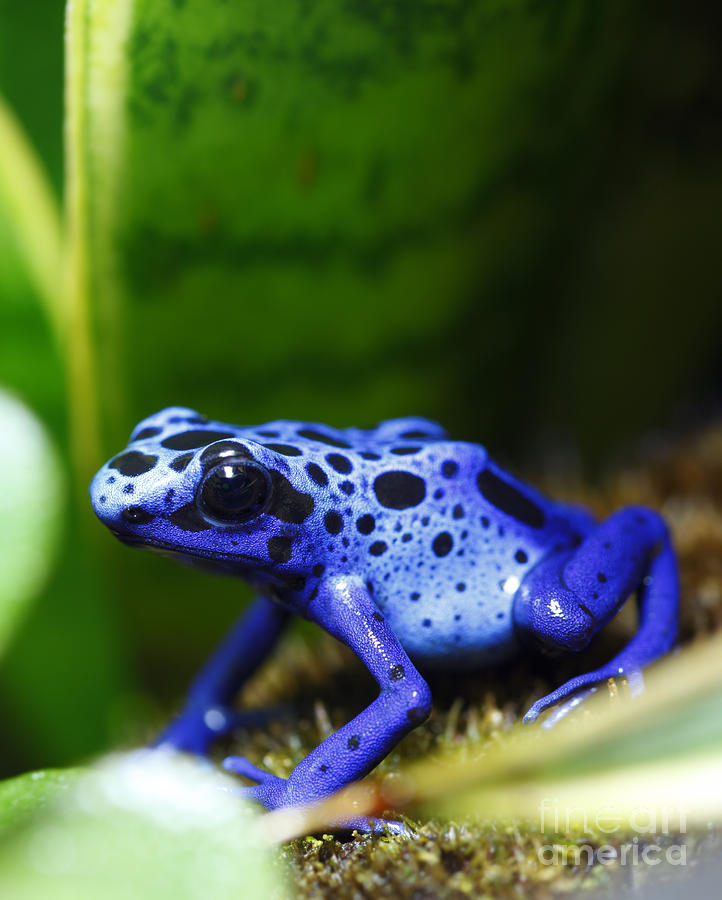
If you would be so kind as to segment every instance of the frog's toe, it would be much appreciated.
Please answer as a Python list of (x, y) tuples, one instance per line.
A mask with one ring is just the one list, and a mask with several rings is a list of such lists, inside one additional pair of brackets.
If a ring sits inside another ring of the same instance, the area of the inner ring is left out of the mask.
[(258, 783), (248, 787), (240, 787), (236, 793), (250, 801), (258, 803), (270, 810), (289, 805), (288, 790), (288, 781), (259, 768), (242, 756), (229, 756), (223, 760), (222, 767), (226, 770), (242, 776)]
[(360, 833), (365, 833), (379, 835), (391, 835), (410, 838), (415, 836), (415, 831), (407, 824), (400, 821), (383, 819), (374, 817), (357, 817), (352, 819), (344, 820), (324, 830), (329, 831), (356, 831)]
[(623, 672), (608, 666), (572, 679), (549, 694), (535, 702), (523, 717), (523, 724), (529, 724), (537, 720), (540, 714), (550, 707), (560, 704), (544, 722), (542, 727), (546, 729), (552, 728), (593, 694), (599, 690), (600, 685), (612, 678), (622, 675), (627, 679), (629, 696), (636, 697), (644, 691), (643, 675), (639, 669)]
[(542, 712), (547, 708), (544, 704), (544, 697), (534, 703), (526, 712), (522, 719), (523, 724), (528, 725), (534, 723)]
[(543, 712), (556, 704), (566, 696), (566, 698), (543, 723), (542, 728), (551, 728), (572, 711), (580, 705), (591, 695), (597, 691), (597, 686), (593, 686), (576, 692), (570, 696), (562, 694), (558, 697), (559, 691), (554, 692), (540, 699), (533, 704), (524, 716), (522, 720), (524, 724), (530, 724), (536, 721)]
[(558, 706), (545, 718), (541, 725), (542, 728), (548, 730), (555, 726), (572, 711), (577, 708), (590, 696), (597, 692), (599, 686), (592, 686), (573, 695)]
[(283, 780), (276, 776), (256, 766), (244, 757), (240, 756), (228, 756), (222, 762), (222, 767), (226, 770), (242, 776), (260, 784), (273, 780)]

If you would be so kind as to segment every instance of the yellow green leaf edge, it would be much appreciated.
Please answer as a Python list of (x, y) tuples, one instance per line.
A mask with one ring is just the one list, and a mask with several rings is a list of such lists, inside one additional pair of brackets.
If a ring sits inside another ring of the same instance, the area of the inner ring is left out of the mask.
[(57, 339), (62, 336), (64, 319), (62, 281), (62, 229), (60, 208), (44, 167), (20, 122), (4, 98), (0, 95), (0, 205), (6, 210), (9, 223), (33, 284)]
[[(66, 251), (65, 282), (68, 312), (68, 357), (71, 410), (71, 431), (76, 468), (83, 479), (94, 469), (101, 455), (101, 429), (97, 361), (100, 355), (119, 373), (121, 289), (113, 242), (113, 215), (121, 185), (121, 173), (124, 147), (127, 70), (127, 42), (135, 4), (130, 0), (69, 0), (66, 7), (65, 130), (66, 187), (65, 202)], [(121, 403), (123, 379), (116, 377), (112, 401)]]

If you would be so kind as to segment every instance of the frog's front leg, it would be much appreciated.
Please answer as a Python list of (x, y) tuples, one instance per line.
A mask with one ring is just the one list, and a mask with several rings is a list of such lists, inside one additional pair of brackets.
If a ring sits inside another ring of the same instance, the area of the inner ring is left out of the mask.
[(287, 780), (265, 774), (242, 759), (231, 757), (224, 762), (225, 767), (259, 781), (258, 785), (247, 790), (247, 794), (269, 809), (285, 806), (307, 805), (323, 798), (367, 774), (383, 759), (400, 739), (429, 715), (432, 697), (427, 685), (415, 668), (371, 598), (362, 580), (354, 577), (335, 577), (324, 582), (303, 614), (353, 650), (366, 666), (379, 685), (380, 694), (366, 709), (320, 744), (295, 767)]
[(513, 600), (516, 627), (549, 649), (581, 650), (616, 613), (631, 593), (638, 591), (639, 621), (637, 633), (618, 655), (602, 667), (574, 678), (534, 704), (523, 718), (526, 723), (535, 720), (543, 710), (561, 701), (566, 701), (546, 723), (553, 724), (581, 702), (599, 683), (624, 674), (637, 690), (641, 689), (641, 669), (671, 648), (677, 637), (679, 601), (679, 585), (676, 558), (665, 523), (656, 512), (642, 507), (627, 507), (618, 511), (594, 528), (577, 549), (549, 557), (528, 573)]
[(226, 733), (246, 718), (229, 708), (234, 695), (270, 652), (288, 619), (288, 612), (276, 603), (264, 597), (258, 597), (236, 623), (192, 683), (184, 709), (155, 742), (154, 746), (171, 748), (204, 756), (214, 739)]

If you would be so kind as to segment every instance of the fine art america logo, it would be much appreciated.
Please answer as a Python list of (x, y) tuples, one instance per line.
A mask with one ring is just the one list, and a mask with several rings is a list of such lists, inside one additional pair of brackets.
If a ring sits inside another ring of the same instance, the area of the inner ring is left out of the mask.
[[(540, 846), (537, 852), (539, 861), (546, 866), (639, 865), (655, 866), (662, 862), (676, 866), (687, 865), (687, 845), (680, 839), (686, 832), (686, 811), (682, 806), (657, 809), (642, 807), (629, 811), (609, 806), (598, 809), (594, 815), (582, 808), (561, 806), (556, 798), (544, 798), (539, 805), (540, 832), (573, 833), (595, 837), (595, 843), (548, 843)], [(637, 836), (618, 845), (608, 843), (596, 845), (600, 835), (612, 835), (623, 831), (625, 836), (631, 832)], [(674, 843), (667, 840), (671, 834), (678, 842)]]

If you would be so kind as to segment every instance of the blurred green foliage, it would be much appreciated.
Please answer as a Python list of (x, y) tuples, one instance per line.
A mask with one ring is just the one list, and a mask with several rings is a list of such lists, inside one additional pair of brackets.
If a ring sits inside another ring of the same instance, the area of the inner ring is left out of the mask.
[[(0, 657), (22, 618), (26, 604), (43, 588), (54, 560), (63, 509), (64, 479), (53, 449), (44, 430), (32, 414), (13, 397), (0, 390), (0, 469), (3, 473), (0, 484), (0, 570), (2, 577), (0, 584)], [(27, 496), (43, 495), (43, 503), (28, 504)]]
[[(6, 832), (0, 857), (0, 893), (15, 900), (44, 900), (49, 896), (63, 900), (87, 898), (169, 900), (221, 899), (281, 896), (281, 872), (274, 866), (268, 846), (263, 847), (253, 830), (255, 814), (227, 789), (229, 781), (189, 760), (146, 752), (110, 757), (90, 771), (36, 772), (5, 782), (0, 788), (0, 808), (7, 810), (9, 800), (16, 796), (14, 827)], [(30, 796), (42, 813), (35, 818), (26, 816)]]
[(75, 1), (70, 33), (66, 162), (72, 179), (62, 183), (63, 5), (55, 0), (0, 4), (0, 90), (26, 130), (70, 215), (66, 238), (70, 283), (62, 341), (56, 343), (7, 212), (0, 203), (0, 383), (17, 392), (51, 430), (72, 485), (57, 567), (3, 661), (4, 772), (68, 763), (113, 744), (144, 740), (156, 715), (151, 697), (168, 707), (248, 595), (241, 585), (217, 578), (208, 605), (209, 578), (116, 545), (91, 516), (85, 490), (92, 469), (121, 447), (136, 420), (171, 402), (192, 406), (218, 419), (248, 423), (286, 416), (355, 425), (414, 412), (440, 419), (459, 437), (482, 440), (495, 454), (527, 458), (550, 433), (570, 440), (586, 460), (601, 459), (621, 441), (668, 424), (706, 386), (719, 355), (722, 314), (716, 222), (722, 185), (715, 41), (700, 4), (525, 0), (285, 0), (234, 4), (211, 0)]

